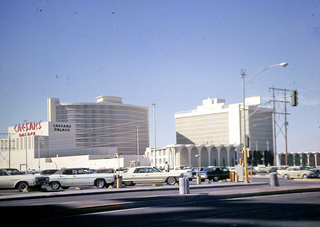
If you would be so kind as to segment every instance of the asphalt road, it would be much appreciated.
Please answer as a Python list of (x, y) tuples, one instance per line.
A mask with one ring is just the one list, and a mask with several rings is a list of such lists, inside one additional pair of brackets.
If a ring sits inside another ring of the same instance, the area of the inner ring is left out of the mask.
[[(46, 226), (60, 225), (79, 226), (161, 226), (165, 225), (172, 226), (192, 226), (196, 225), (233, 226), (320, 226), (320, 192), (316, 192), (257, 196), (247, 196), (247, 192), (266, 191), (275, 190), (275, 188), (268, 185), (246, 185), (231, 187), (225, 187), (229, 183), (222, 183), (222, 187), (202, 188), (191, 188), (191, 195), (178, 195), (178, 190), (157, 190), (99, 194), (72, 195), (68, 194), (72, 189), (59, 192), (63, 196), (53, 197), (47, 197), (0, 201), (0, 211), (3, 220), (11, 221), (13, 216), (19, 224), (34, 225), (42, 223)], [(284, 180), (280, 179), (280, 189), (310, 187), (319, 186), (319, 182)], [(253, 182), (268, 182), (268, 178), (255, 178)], [(247, 197), (239, 198), (243, 192)], [(142, 187), (138, 185), (132, 188)], [(146, 187), (152, 185), (142, 185)], [(55, 192), (47, 192), (51, 194)], [(0, 196), (5, 196), (5, 193)]]
[(62, 223), (65, 225), (78, 226), (85, 226), (89, 224), (91, 226), (184, 226), (264, 226), (319, 226), (320, 222), (319, 212), (320, 208), (320, 192), (315, 193), (303, 193), (298, 195), (294, 194), (252, 197), (239, 199), (224, 199), (210, 198), (206, 201), (185, 203), (181, 204), (168, 204), (160, 206), (152, 206), (130, 209), (93, 213), (69, 217), (57, 218), (49, 220), (50, 224), (55, 225)]
[[(308, 193), (262, 196), (239, 198), (222, 198), (212, 195), (203, 195), (202, 200), (191, 200), (186, 202), (170, 200), (164, 203), (150, 203), (146, 206), (134, 208), (97, 212), (87, 212), (84, 214), (72, 214), (68, 213), (56, 216), (32, 218), (19, 218), (18, 212), (12, 212), (11, 218), (16, 217), (16, 223), (20, 221), (24, 225), (28, 226), (41, 224), (45, 226), (145, 226), (229, 226), (320, 226), (320, 192), (310, 192)], [(58, 210), (63, 208), (56, 205), (41, 206), (41, 209), (51, 210), (53, 213)], [(37, 212), (37, 207), (26, 207), (19, 212), (23, 212), (30, 208)], [(136, 197), (131, 199), (140, 200)], [(164, 201), (168, 198), (163, 197)]]

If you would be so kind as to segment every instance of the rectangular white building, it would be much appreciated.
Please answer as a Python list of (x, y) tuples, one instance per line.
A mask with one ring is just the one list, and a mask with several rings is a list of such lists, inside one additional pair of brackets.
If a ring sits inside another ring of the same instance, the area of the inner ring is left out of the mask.
[[(225, 99), (209, 98), (204, 100), (201, 106), (198, 106), (196, 110), (181, 112), (175, 114), (176, 128), (176, 140), (177, 144), (185, 144), (208, 145), (220, 146), (221, 145), (227, 146), (231, 145), (236, 146), (240, 146), (243, 142), (243, 123), (242, 118), (243, 110), (242, 103), (230, 104), (225, 103)], [(273, 134), (272, 113), (272, 109), (259, 106), (260, 102), (260, 97), (251, 97), (246, 99), (246, 135), (249, 139), (250, 154), (249, 161), (252, 164), (260, 164), (256, 162), (265, 162), (267, 158), (272, 163), (273, 143)]]

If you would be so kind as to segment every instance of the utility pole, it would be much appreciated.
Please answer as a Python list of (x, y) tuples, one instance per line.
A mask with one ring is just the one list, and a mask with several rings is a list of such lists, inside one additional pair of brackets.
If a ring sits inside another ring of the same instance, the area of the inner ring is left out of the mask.
[[(283, 126), (279, 127), (280, 132), (282, 133), (285, 139), (285, 163), (287, 166), (288, 162), (288, 158), (287, 151), (288, 153), (287, 142), (287, 126), (288, 124), (287, 119), (287, 115), (291, 115), (288, 113), (287, 112), (287, 103), (289, 103), (287, 100), (286, 96), (286, 92), (290, 90), (277, 88), (272, 87), (268, 89), (272, 89), (273, 95), (272, 102), (273, 100), (273, 108), (274, 128), (274, 164), (276, 167), (277, 163), (277, 159), (276, 154), (277, 156), (276, 149), (276, 139), (277, 135), (276, 130), (277, 123), (276, 122), (276, 114), (280, 114), (284, 115), (284, 127), (285, 131), (283, 134), (282, 129)], [(276, 112), (275, 107), (275, 103), (278, 102), (283, 103), (284, 107), (284, 112)], [(275, 91), (281, 92), (283, 93), (283, 97), (277, 98), (275, 98)], [(280, 161), (280, 166), (281, 164), (281, 159)]]
[(288, 165), (288, 160), (287, 149), (288, 151), (287, 146), (287, 124), (288, 126), (287, 117), (287, 110), (286, 91), (288, 90), (284, 89), (283, 92), (284, 90), (284, 107), (285, 111), (284, 116), (285, 114), (284, 118), (285, 116), (285, 165)]
[(274, 125), (273, 129), (274, 133), (273, 131), (274, 137), (274, 166), (277, 166), (277, 154), (276, 149), (277, 151), (276, 140), (276, 122), (275, 107), (275, 100), (274, 87), (272, 87), (273, 93), (273, 101), (272, 99), (273, 103), (273, 127)]

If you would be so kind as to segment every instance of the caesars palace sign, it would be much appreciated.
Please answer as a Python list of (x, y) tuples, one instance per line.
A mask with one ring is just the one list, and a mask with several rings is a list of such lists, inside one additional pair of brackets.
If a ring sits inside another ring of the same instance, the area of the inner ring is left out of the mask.
[[(41, 125), (42, 121), (38, 121), (40, 122), (29, 122), (21, 124), (16, 124), (14, 127), (14, 131), (17, 133), (19, 133), (19, 137), (22, 137), (27, 135), (28, 136), (35, 135), (35, 131), (38, 130), (39, 130), (43, 127)], [(32, 131), (33, 132), (28, 132), (28, 131)]]
[[(34, 133), (42, 128), (41, 122), (42, 123), (41, 119), (39, 122), (29, 122), (21, 124), (16, 124), (14, 127), (14, 131), (17, 133), (19, 133), (19, 137), (36, 135)], [(69, 132), (71, 128), (71, 125), (67, 124), (54, 124), (52, 125), (53, 127), (55, 132)]]

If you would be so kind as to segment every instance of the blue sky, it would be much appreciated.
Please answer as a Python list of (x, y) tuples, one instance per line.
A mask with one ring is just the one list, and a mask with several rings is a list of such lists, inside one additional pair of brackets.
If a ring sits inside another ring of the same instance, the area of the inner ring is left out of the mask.
[[(241, 102), (242, 92), (241, 69), (245, 69), (249, 77), (258, 70), (268, 66), (283, 62), (290, 63), (286, 68), (278, 67), (265, 71), (251, 82), (246, 89), (247, 96), (261, 95), (265, 102), (273, 95), (269, 92), (269, 87), (292, 89), (299, 89), (299, 106), (294, 108), (289, 105), (288, 147), (290, 151), (320, 150), (320, 1), (310, 0), (226, 1), (138, 1), (87, 1), (83, 0), (65, 1), (24, 1), (0, 0), (0, 95), (1, 99), (0, 132), (7, 132), (7, 128), (23, 121), (47, 121), (47, 97), (59, 97), (61, 102), (95, 102), (95, 97), (102, 95), (114, 95), (123, 97), (123, 103), (148, 106), (150, 115), (150, 144), (153, 145), (152, 124), (152, 103), (156, 103), (157, 145), (162, 146), (175, 143), (175, 127), (174, 112), (194, 109), (208, 97), (225, 99), (227, 103)], [(279, 135), (278, 151), (284, 151), (284, 142)]]

